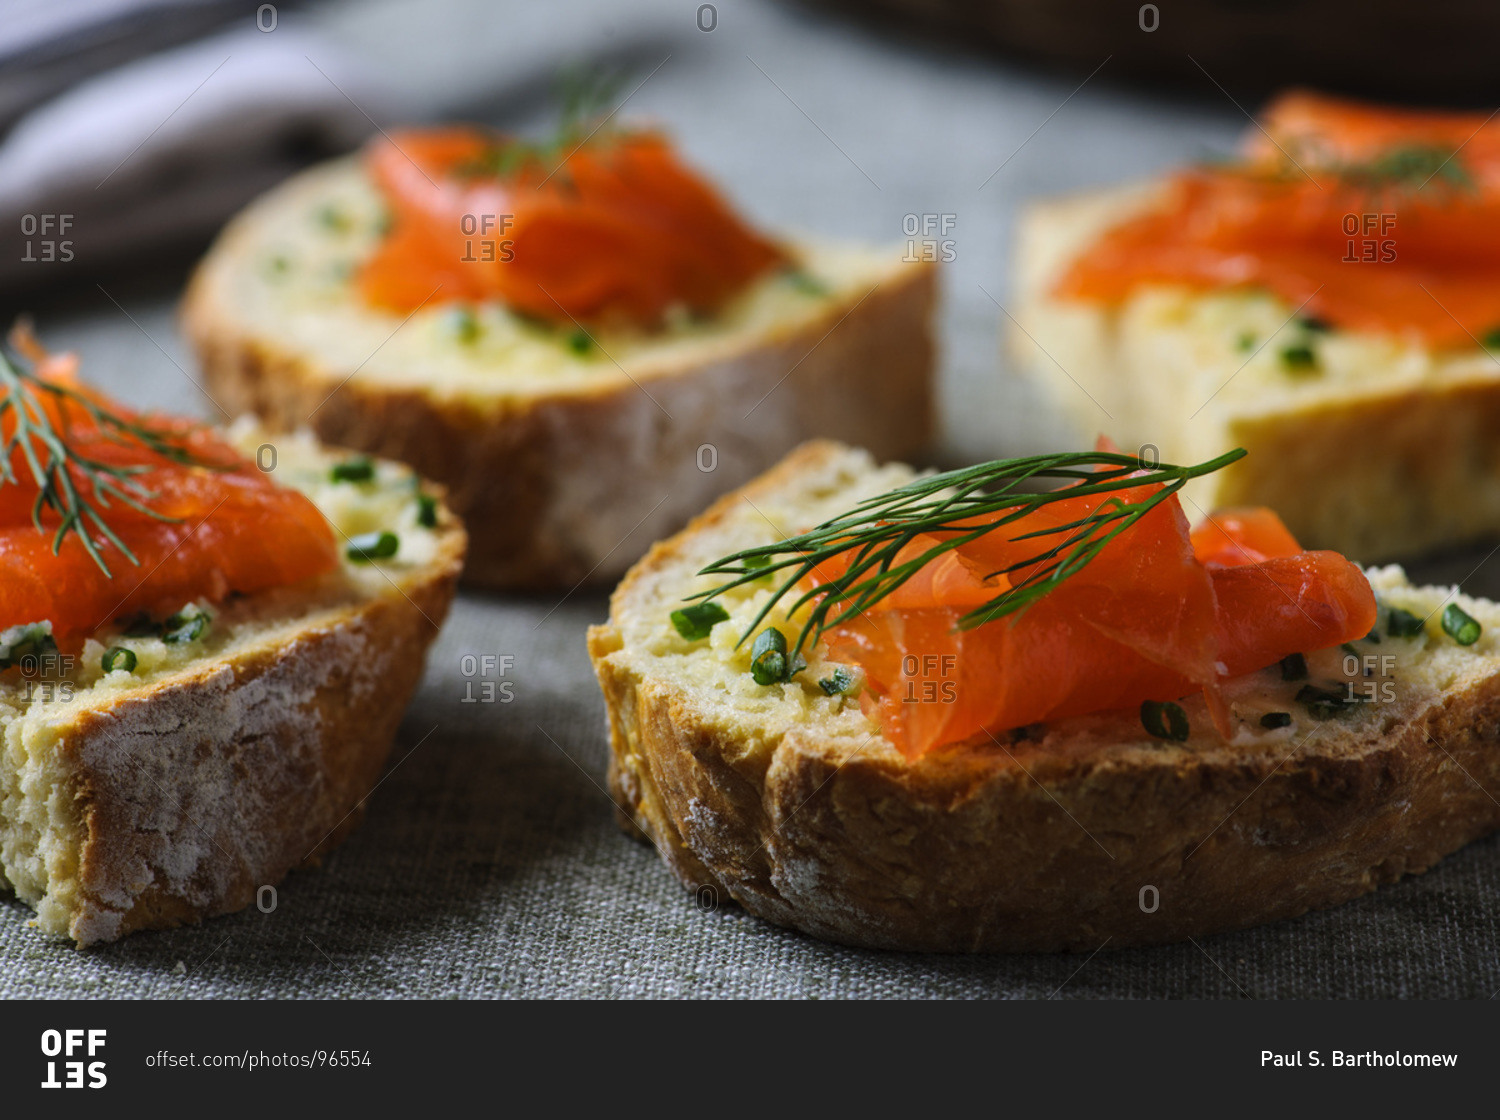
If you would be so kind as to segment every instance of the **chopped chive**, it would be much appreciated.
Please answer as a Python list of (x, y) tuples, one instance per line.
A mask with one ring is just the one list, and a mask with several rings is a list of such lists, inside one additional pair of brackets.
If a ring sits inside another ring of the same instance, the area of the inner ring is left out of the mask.
[(1291, 714), (1287, 712), (1270, 712), (1263, 715), (1259, 721), (1261, 727), (1270, 730), (1279, 729), (1289, 726), (1293, 721)]
[(1467, 646), (1475, 644), (1482, 635), (1482, 627), (1480, 623), (1461, 609), (1457, 604), (1449, 604), (1445, 610), (1441, 622), (1443, 630), (1460, 645)]
[(58, 653), (58, 648), (52, 635), (50, 622), (41, 622), (9, 628), (6, 632), (5, 653), (0, 658), (0, 669), (10, 668), (26, 656), (44, 657)]
[(729, 618), (729, 614), (719, 603), (705, 602), (672, 611), (670, 615), (670, 620), (680, 636), (689, 641), (696, 641), (708, 637), (714, 625)]
[(361, 534), (349, 538), (346, 550), (346, 557), (350, 560), (358, 562), (368, 562), (378, 559), (388, 558), (395, 555), (399, 548), (399, 538), (395, 533), (387, 531), (380, 531)]
[(417, 496), (418, 509), (417, 521), (420, 526), (431, 529), (437, 526), (437, 501), (434, 496), (420, 492)]
[(1348, 715), (1357, 702), (1343, 691), (1309, 684), (1300, 689), (1295, 698), (1297, 702), (1305, 706), (1312, 717), (1321, 721)]
[(1391, 608), (1388, 615), (1387, 630), (1388, 635), (1394, 637), (1408, 638), (1418, 636), (1424, 632), (1425, 620), (1409, 612), (1399, 608)]
[(133, 651), (125, 647), (115, 646), (108, 650), (102, 657), (102, 668), (105, 673), (109, 673), (119, 669), (133, 673), (137, 665), (137, 656)]
[(375, 467), (373, 461), (367, 457), (360, 456), (334, 464), (330, 471), (330, 479), (334, 482), (363, 482), (371, 480), (375, 473)]
[(1485, 349), (1500, 349), (1500, 326), (1495, 326), (1486, 331), (1482, 337), (1482, 344)]
[(283, 274), (288, 271), (290, 264), (288, 258), (283, 255), (275, 255), (268, 260), (268, 267), (272, 274), (278, 275)]
[(1253, 334), (1249, 332), (1243, 332), (1238, 337), (1236, 344), (1236, 348), (1242, 352), (1247, 352), (1253, 350), (1257, 344), (1257, 337)]
[(1142, 703), (1140, 710), (1140, 719), (1145, 730), (1155, 738), (1178, 742), (1186, 742), (1190, 736), (1190, 724), (1185, 712), (1178, 704), (1171, 702), (1148, 701)]
[(450, 310), (446, 319), (447, 330), (461, 343), (470, 344), (476, 341), (482, 333), (479, 321), (472, 309), (460, 305)]
[(1300, 326), (1305, 330), (1313, 332), (1325, 333), (1332, 330), (1332, 325), (1327, 320), (1314, 316), (1307, 316), (1299, 319)]
[(569, 333), (566, 340), (568, 349), (575, 354), (580, 356), (589, 354), (594, 346), (593, 339), (585, 330), (579, 329)]
[(843, 667), (837, 667), (829, 678), (819, 679), (819, 686), (825, 694), (831, 696), (846, 693), (853, 683), (853, 676)]
[(1304, 655), (1297, 652), (1282, 659), (1280, 663), (1282, 681), (1294, 681), (1307, 679), (1308, 671)]
[(751, 674), (757, 684), (768, 685), (789, 679), (788, 663), (785, 638), (776, 627), (768, 627), (757, 636), (752, 647)]
[(792, 269), (786, 273), (788, 281), (793, 288), (803, 294), (816, 297), (828, 296), (830, 290), (828, 286), (802, 269)]
[(1316, 372), (1317, 368), (1317, 357), (1311, 346), (1304, 344), (1298, 344), (1283, 348), (1280, 352), (1280, 357), (1283, 365), (1289, 373), (1306, 374)]
[(1346, 654), (1359, 658), (1361, 657), (1360, 651), (1350, 642), (1341, 643), (1341, 647)]
[(343, 232), (349, 230), (351, 223), (349, 217), (344, 211), (332, 203), (321, 206), (317, 213), (317, 219), (320, 225), (335, 232)]
[(162, 625), (162, 641), (171, 644), (184, 644), (199, 639), (206, 631), (211, 621), (210, 614), (195, 604), (191, 604), (169, 617)]
[(1378, 644), (1382, 641), (1378, 628), (1378, 617), (1377, 621), (1370, 631), (1362, 640), (1374, 644)]

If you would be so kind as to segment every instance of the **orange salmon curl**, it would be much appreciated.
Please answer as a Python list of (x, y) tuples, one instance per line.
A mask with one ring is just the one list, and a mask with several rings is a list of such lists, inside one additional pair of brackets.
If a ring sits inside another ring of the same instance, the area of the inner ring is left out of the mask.
[(1500, 324), (1500, 119), (1474, 114), (1391, 109), (1306, 93), (1290, 93), (1272, 104), (1248, 136), (1240, 160), (1228, 165), (1190, 169), (1171, 177), (1158, 204), (1106, 231), (1072, 263), (1055, 288), (1063, 298), (1109, 303), (1124, 300), (1143, 285), (1184, 285), (1198, 290), (1262, 289), (1334, 327), (1404, 337), (1438, 348), (1471, 348)]
[(392, 228), (358, 274), (357, 285), (368, 302), (404, 315), (429, 302), (496, 300), (522, 314), (554, 323), (619, 324), (655, 328), (672, 307), (710, 315), (761, 274), (786, 262), (780, 248), (745, 225), (706, 181), (679, 161), (668, 142), (655, 132), (603, 132), (555, 154), (469, 126), (400, 131), (371, 143), (365, 164), (391, 210)]
[[(1376, 623), (1376, 600), (1361, 568), (1334, 552), (1304, 551), (1273, 511), (1258, 508), (1218, 511), (1192, 532), (1174, 493), (1104, 547), (1094, 559), (1024, 611), (968, 630), (957, 630), (959, 618), (1007, 589), (1006, 568), (1018, 584), (1029, 570), (1013, 567), (1037, 555), (1038, 538), (1024, 535), (1077, 523), (1111, 499), (1139, 503), (1161, 488), (1159, 484), (1050, 502), (999, 529), (952, 549), (855, 619), (824, 633), (830, 659), (859, 665), (867, 683), (860, 702), (888, 739), (911, 759), (945, 745), (977, 740), (1027, 725), (1204, 693), (1218, 730), (1228, 735), (1228, 712), (1218, 694), (1221, 681), (1272, 665), (1284, 658), (1365, 637)], [(853, 549), (820, 564), (808, 581), (815, 586), (837, 580), (855, 558)], [(935, 536), (911, 546), (913, 558), (940, 541)]]
[[(301, 581), (334, 569), (340, 560), (332, 529), (316, 506), (301, 493), (279, 486), (212, 430), (190, 421), (137, 414), (78, 381), (74, 354), (49, 355), (23, 325), (10, 335), (11, 349), (31, 363), (35, 378), (72, 391), (70, 398), (24, 383), (20, 403), (33, 421), (43, 415), (65, 443), (75, 463), (63, 468), (133, 556), (134, 562), (90, 523), (84, 525), (109, 570), (107, 574), (88, 553), (78, 533), (66, 533), (54, 549), (60, 513), (44, 507), (39, 530), (32, 518), (41, 484), (19, 445), (10, 454), (10, 477), (0, 484), (0, 629), (49, 620), (60, 646), (76, 648), (91, 633), (116, 620), (142, 612), (171, 613), (189, 602), (214, 603), (233, 593), (250, 594)], [(137, 500), (160, 517), (153, 517), (116, 498), (100, 499), (77, 462), (78, 458), (120, 469), (142, 468), (128, 476)], [(127, 423), (148, 428), (191, 454), (187, 465), (99, 422), (84, 401)], [(13, 406), (0, 418), (0, 436), (10, 441), (18, 424)], [(47, 450), (32, 441), (45, 473)]]

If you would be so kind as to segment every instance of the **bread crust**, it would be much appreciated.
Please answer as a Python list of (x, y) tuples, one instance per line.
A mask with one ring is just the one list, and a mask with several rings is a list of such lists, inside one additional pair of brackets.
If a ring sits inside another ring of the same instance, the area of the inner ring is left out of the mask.
[(522, 396), (497, 388), (494, 399), (479, 404), (362, 379), (355, 370), (326, 368), (300, 349), (242, 326), (227, 280), (248, 254), (251, 226), (232, 223), (196, 272), (180, 309), (184, 332), (197, 352), (210, 394), (232, 413), (254, 411), (271, 426), (293, 429), (310, 424), (322, 440), (409, 463), (421, 474), (445, 485), (472, 538), (464, 582), (481, 587), (537, 590), (612, 581), (652, 542), (675, 530), (716, 496), (751, 479), (807, 438), (822, 436), (854, 442), (894, 459), (915, 456), (932, 440), (935, 422), (932, 321), (938, 270), (931, 264), (904, 264), (866, 294), (832, 303), (814, 320), (709, 360), (662, 362), (584, 390)]
[(170, 928), (257, 904), (274, 905), (274, 893), (264, 893), (295, 867), (316, 862), (354, 829), (388, 756), (401, 716), (422, 675), (426, 651), (448, 610), (463, 562), (466, 534), (456, 518), (443, 510), (435, 559), (414, 572), (393, 574), (391, 584), (375, 596), (314, 615), (290, 635), (282, 633), (193, 665), (140, 690), (117, 694), (72, 716), (60, 745), (79, 827), (78, 888), (71, 903), (66, 932), (81, 946), (113, 940), (137, 930)]
[[(1500, 789), (1500, 677), (1476, 675), (1442, 697), (1360, 734), (1332, 726), (1298, 746), (1144, 743), (1134, 716), (1091, 720), (1086, 733), (1060, 723), (1043, 740), (960, 746), (908, 762), (876, 733), (862, 745), (795, 726), (766, 751), (755, 751), (685, 687), (645, 671), (625, 646), (621, 619), (640, 608), (694, 535), (714, 532), (740, 500), (731, 494), (637, 565), (614, 594), (610, 623), (590, 629), (589, 649), (609, 710), (612, 791), (623, 814), (651, 839), (684, 886), (720, 890), (760, 917), (831, 941), (872, 948), (946, 952), (1076, 951), (1161, 943), (1262, 923), (1341, 903), (1431, 864), (1500, 825), (1500, 807), (1485, 789)], [(746, 489), (752, 498), (773, 492), (842, 449), (810, 445)]]

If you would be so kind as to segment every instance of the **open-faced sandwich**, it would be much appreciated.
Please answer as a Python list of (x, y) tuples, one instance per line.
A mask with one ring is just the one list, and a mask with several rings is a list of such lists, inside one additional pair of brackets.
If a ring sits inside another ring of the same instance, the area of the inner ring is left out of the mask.
[[(607, 703), (616, 801), (686, 885), (724, 891), (756, 915), (824, 938), (861, 946), (938, 951), (1077, 950), (1170, 941), (1330, 907), (1423, 868), (1500, 825), (1500, 807), (1484, 788), (1500, 789), (1500, 607), (1444, 588), (1413, 587), (1396, 566), (1364, 571), (1333, 551), (1306, 551), (1267, 508), (1218, 511), (1190, 530), (1179, 489), (1241, 459), (1237, 451), (1191, 468), (1157, 464), (1109, 451), (1044, 456), (925, 476), (830, 442), (811, 443), (642, 558), (615, 592), (609, 623), (590, 630), (590, 651)], [(1068, 487), (1036, 491), (1049, 478)]]
[(814, 434), (855, 441), (886, 455), (913, 455), (930, 439), (934, 266), (902, 261), (901, 250), (771, 239), (748, 226), (658, 133), (571, 118), (551, 143), (530, 142), (470, 126), (398, 131), (376, 139), (364, 154), (312, 169), (259, 200), (228, 227), (196, 273), (182, 312), (214, 398), (233, 411), (254, 411), (278, 429), (309, 425), (322, 439), (404, 461), (443, 484), (472, 537), (466, 580), (491, 587), (539, 588), (615, 578), (653, 542)]
[(323, 448), (309, 435), (273, 435), (244, 424), (225, 432), (162, 416), (136, 414), (78, 381), (73, 355), (49, 356), (22, 330), (0, 360), (0, 666), (0, 874), (45, 931), (87, 945), (143, 929), (175, 926), (270, 900), (272, 887), (292, 868), (318, 858), (351, 831), (379, 774), (459, 575), (465, 546), (464, 530), (434, 492), (403, 466)]
[(1152, 443), (1168, 458), (1193, 462), (1237, 445), (1252, 454), (1189, 492), (1201, 505), (1268, 504), (1304, 541), (1374, 562), (1500, 534), (1500, 173), (1500, 122), (1485, 115), (1388, 109), (1294, 93), (1269, 106), (1235, 161), (1181, 171), (1163, 180), (1034, 205), (1022, 220), (1013, 349), (1018, 366), (1047, 382), (1083, 433), (1107, 428), (1131, 448)]

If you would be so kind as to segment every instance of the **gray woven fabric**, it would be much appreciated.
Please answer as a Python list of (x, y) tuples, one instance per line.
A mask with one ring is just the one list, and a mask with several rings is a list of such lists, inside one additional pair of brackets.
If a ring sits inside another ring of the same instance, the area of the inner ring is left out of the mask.
[[(706, 911), (676, 885), (651, 849), (618, 831), (606, 793), (602, 704), (587, 664), (582, 631), (605, 614), (604, 595), (583, 591), (566, 598), (460, 597), (362, 827), (320, 869), (292, 874), (273, 913), (250, 912), (79, 953), (26, 929), (27, 908), (0, 902), (0, 996), (152, 997), (790, 996), (1092, 997), (1491, 996), (1500, 986), (1495, 914), (1500, 892), (1500, 845), (1477, 843), (1426, 874), (1329, 912), (1186, 945), (1068, 957), (945, 958), (848, 950), (770, 927), (729, 906)], [(1037, 449), (1053, 437), (1043, 405), (996, 373), (998, 301), (1006, 302), (1010, 225), (1017, 199), (1131, 177), (1230, 143), (1245, 119), (1207, 80), (1199, 98), (1169, 103), (1106, 87), (1107, 69), (1069, 100), (1076, 82), (1027, 74), (929, 47), (907, 46), (778, 7), (720, 3), (718, 30), (702, 34), (692, 24), (695, 5), (649, 4), (652, 26), (682, 24), (658, 52), (672, 59), (632, 98), (629, 111), (661, 117), (755, 217), (767, 224), (896, 241), (905, 214), (954, 214), (957, 258), (946, 272), (944, 403), (949, 427), (941, 457), (949, 463)], [(40, 322), (47, 340), (83, 350), (89, 375), (135, 400), (183, 407), (185, 378), (192, 365), (174, 338), (167, 300), (121, 298), (134, 323), (90, 287)], [(510, 656), (511, 703), (465, 703), (464, 655)], [(1500, 590), (1482, 552), (1422, 573), (1469, 582), (1479, 592)], [(558, 18), (631, 20), (621, 5), (581, 4)], [(447, 24), (406, 30), (415, 52)], [(498, 34), (505, 20), (494, 16), (470, 34)]]

